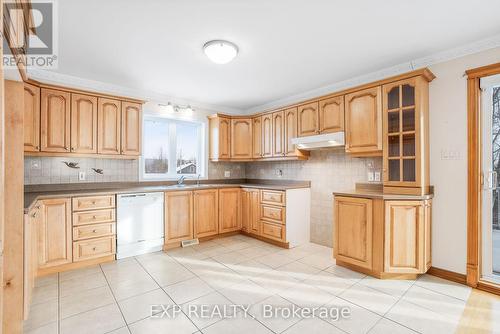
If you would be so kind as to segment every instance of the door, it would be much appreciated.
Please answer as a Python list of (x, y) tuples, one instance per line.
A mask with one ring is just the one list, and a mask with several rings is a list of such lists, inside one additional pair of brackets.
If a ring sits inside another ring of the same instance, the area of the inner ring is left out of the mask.
[(236, 231), (241, 229), (241, 201), (240, 188), (227, 188), (223, 189), (219, 189), (219, 233), (222, 233)]
[(60, 198), (58, 199), (49, 199), (41, 201), (41, 217), (39, 222), (38, 237), (38, 242), (39, 268), (45, 268), (60, 265), (72, 262), (72, 235), (71, 212), (71, 202), (69, 198)]
[(430, 222), (425, 220), (431, 216), (425, 214), (426, 208), (430, 208), (430, 202), (418, 201), (385, 201), (385, 229), (384, 262), (384, 271), (390, 273), (424, 273), (430, 265), (430, 252), (430, 237)]
[(338, 260), (372, 270), (372, 228), (373, 224), (372, 217), (372, 200), (368, 199), (335, 196), (334, 205), (334, 257)]
[(219, 158), (224, 159), (229, 159), (231, 156), (231, 152), (230, 148), (231, 138), (230, 134), (231, 128), (230, 119), (221, 117), (219, 120)]
[(115, 155), (120, 154), (121, 142), (120, 134), (121, 132), (121, 101), (107, 98), (98, 98), (98, 154), (104, 154)]
[(496, 75), (488, 77), (481, 78), (481, 114), (482, 124), (481, 131), (483, 136), (481, 144), (483, 149), (481, 165), (482, 169), (483, 189), (481, 197), (482, 203), (481, 243), (481, 278), (496, 283), (500, 283), (500, 212), (499, 208), (500, 202), (500, 192), (498, 188), (498, 177), (500, 170), (500, 75)]
[(24, 86), (24, 152), (36, 152), (40, 151), (40, 88), (30, 84), (25, 83)]
[(272, 113), (272, 121), (273, 137), (272, 135), (273, 142), (272, 146), (273, 150), (273, 156), (276, 157), (285, 156), (284, 145), (284, 112), (282, 111)]
[(231, 119), (231, 159), (251, 159), (253, 155), (252, 146), (252, 119)]
[(346, 138), (345, 148), (346, 152), (359, 155), (368, 153), (371, 154), (382, 151), (382, 92), (380, 86), (352, 93), (345, 96), (345, 130)]
[(41, 88), (41, 151), (46, 152), (52, 152), (63, 153), (70, 152), (70, 119), (71, 115), (70, 110), (70, 93), (51, 89)]
[(165, 244), (180, 242), (184, 240), (193, 239), (193, 191), (173, 191), (171, 192), (165, 192)]
[(203, 190), (194, 191), (194, 234), (195, 238), (199, 238), (218, 234), (218, 189), (209, 189)]
[(285, 156), (296, 156), (296, 148), (294, 144), (292, 144), (291, 140), (297, 137), (297, 108), (291, 108), (284, 111), (284, 118), (285, 122), (284, 127), (284, 150)]
[(241, 190), (242, 194), (242, 201), (241, 205), (242, 209), (242, 229), (247, 232), (257, 235), (261, 235), (260, 210), (260, 190), (251, 188), (245, 188)]
[(261, 158), (262, 154), (262, 126), (261, 117), (256, 117), (251, 121), (253, 121), (253, 125), (252, 129), (253, 133), (252, 142), (253, 142), (252, 146), (253, 152), (252, 157), (255, 159)]
[(142, 110), (142, 104), (123, 101), (121, 104), (122, 109), (121, 112), (121, 154), (124, 155), (136, 156), (140, 155), (141, 151)]
[(273, 126), (272, 128), (273, 119), (272, 114), (267, 114), (262, 116), (262, 157), (266, 158), (267, 157), (272, 157), (273, 153), (272, 147), (273, 143)]
[(319, 101), (319, 130), (321, 134), (338, 132), (344, 130), (344, 96), (338, 96), (327, 99)]
[(97, 97), (93, 96), (78, 94), (71, 94), (71, 152), (76, 153), (97, 153)]
[(302, 137), (303, 136), (308, 136), (315, 135), (319, 134), (319, 107), (318, 102), (312, 102), (298, 107), (298, 136)]

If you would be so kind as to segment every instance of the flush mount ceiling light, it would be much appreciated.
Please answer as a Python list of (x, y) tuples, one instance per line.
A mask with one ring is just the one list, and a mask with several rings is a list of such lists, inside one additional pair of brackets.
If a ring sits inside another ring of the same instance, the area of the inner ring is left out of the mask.
[(234, 59), (238, 53), (238, 48), (235, 44), (228, 41), (220, 40), (213, 40), (206, 43), (203, 47), (204, 52), (209, 59), (213, 62), (217, 64), (224, 64), (228, 63)]

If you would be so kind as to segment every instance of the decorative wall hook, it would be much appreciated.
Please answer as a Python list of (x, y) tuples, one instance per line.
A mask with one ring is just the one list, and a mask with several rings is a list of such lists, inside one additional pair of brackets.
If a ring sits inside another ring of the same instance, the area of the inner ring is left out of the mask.
[(92, 168), (93, 171), (98, 174), (102, 174), (100, 175), (104, 174), (103, 171), (103, 169)]
[(75, 162), (70, 162), (62, 161), (62, 163), (64, 163), (67, 167), (75, 169), (79, 169), (81, 167), (77, 166), (80, 164)]

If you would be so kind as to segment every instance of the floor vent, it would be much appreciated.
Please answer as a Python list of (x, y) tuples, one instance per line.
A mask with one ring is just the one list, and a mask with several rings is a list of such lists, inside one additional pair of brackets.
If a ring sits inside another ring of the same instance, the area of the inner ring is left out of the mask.
[(185, 240), (181, 242), (181, 246), (184, 247), (192, 246), (195, 245), (199, 244), (199, 240), (197, 239), (193, 239), (189, 240)]

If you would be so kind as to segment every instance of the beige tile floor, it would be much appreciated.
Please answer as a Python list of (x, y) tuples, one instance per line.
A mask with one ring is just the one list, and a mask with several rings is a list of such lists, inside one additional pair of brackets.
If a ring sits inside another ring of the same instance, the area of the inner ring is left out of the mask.
[[(414, 281), (377, 280), (335, 265), (331, 249), (311, 243), (288, 251), (245, 236), (238, 235), (206, 242), (196, 246), (171, 250), (167, 253), (159, 252), (37, 279), (29, 320), (25, 321), (25, 333), (86, 333), (236, 333), (375, 333), (454, 333), (458, 324), (470, 293), (468, 287), (425, 275)], [(330, 318), (267, 318), (263, 316), (264, 304), (279, 307), (350, 307), (351, 318), (336, 321)], [(191, 305), (230, 305), (234, 304), (249, 306), (248, 315), (240, 308), (226, 318), (216, 316), (207, 319), (188, 312)], [(182, 311), (173, 319), (151, 317), (151, 304), (178, 305)]]

